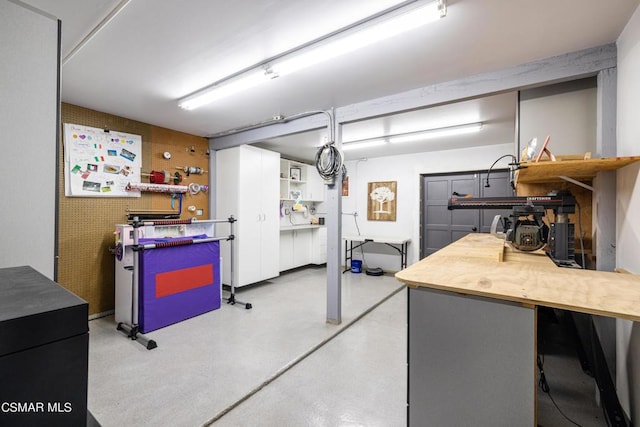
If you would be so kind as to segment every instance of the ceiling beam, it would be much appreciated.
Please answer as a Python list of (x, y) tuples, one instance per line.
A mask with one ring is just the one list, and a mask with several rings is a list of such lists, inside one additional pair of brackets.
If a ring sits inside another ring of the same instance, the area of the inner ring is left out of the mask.
[(507, 68), (428, 86), (335, 109), (337, 123), (348, 123), (432, 106), (504, 92), (551, 84), (595, 75), (602, 70), (616, 67), (617, 57), (616, 45), (612, 43), (606, 45), (565, 54)]
[(243, 131), (242, 129), (237, 132), (232, 132), (227, 135), (217, 136), (210, 137), (210, 148), (214, 150), (229, 148), (243, 144), (248, 144), (265, 141), (274, 138), (323, 128), (327, 128), (329, 123), (327, 113), (320, 111), (315, 112), (303, 113), (287, 118), (285, 116), (281, 121), (263, 126), (249, 125)]
[[(617, 63), (617, 51), (615, 43), (605, 45), (560, 55), (507, 68), (450, 81), (435, 84), (404, 92), (342, 107), (335, 108), (336, 124), (342, 124), (369, 119), (483, 96), (567, 81), (596, 75), (600, 71), (616, 67)], [(287, 122), (267, 125), (263, 127), (252, 127), (222, 136), (210, 138), (211, 149), (217, 150), (321, 128), (327, 126), (327, 116), (320, 114), (316, 114)]]

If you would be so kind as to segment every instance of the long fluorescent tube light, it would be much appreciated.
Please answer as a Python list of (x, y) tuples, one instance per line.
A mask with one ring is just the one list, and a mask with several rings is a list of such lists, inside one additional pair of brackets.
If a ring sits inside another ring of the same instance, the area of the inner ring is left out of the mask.
[(261, 70), (253, 71), (237, 79), (232, 80), (195, 94), (185, 98), (179, 102), (179, 107), (188, 110), (192, 110), (215, 101), (256, 86), (261, 83), (270, 79), (269, 75)]
[(389, 137), (389, 142), (393, 144), (398, 143), (412, 142), (455, 135), (459, 135), (477, 132), (481, 130), (483, 125), (480, 121), (477, 123), (473, 123), (443, 128), (440, 128), (423, 131), (414, 132), (402, 135), (396, 135)]
[(348, 28), (343, 31), (349, 35), (340, 36), (341, 32), (337, 32), (336, 38), (330, 37), (281, 57), (272, 61), (266, 61), (250, 70), (246, 75), (241, 74), (238, 78), (224, 79), (179, 100), (178, 105), (182, 108), (191, 110), (255, 86), (265, 81), (281, 76), (287, 75), (308, 67), (351, 52), (408, 31), (446, 16), (446, 5), (444, 0), (436, 0), (425, 5), (396, 15), (391, 18), (369, 26), (363, 25), (363, 29)]
[(273, 72), (279, 76), (283, 76), (359, 49), (406, 32), (441, 18), (439, 2), (435, 1), (395, 17), (336, 40), (325, 43), (320, 46), (294, 56), (275, 63), (270, 66)]
[(384, 139), (374, 139), (372, 140), (356, 141), (349, 143), (343, 143), (342, 148), (343, 151), (347, 151), (355, 149), (369, 148), (384, 145), (388, 142)]
[(342, 147), (343, 152), (355, 149), (367, 148), (384, 145), (388, 143), (400, 143), (425, 140), (455, 135), (467, 134), (480, 131), (483, 127), (483, 122), (465, 124), (419, 131), (400, 134), (389, 135), (382, 137), (351, 141), (344, 141)]

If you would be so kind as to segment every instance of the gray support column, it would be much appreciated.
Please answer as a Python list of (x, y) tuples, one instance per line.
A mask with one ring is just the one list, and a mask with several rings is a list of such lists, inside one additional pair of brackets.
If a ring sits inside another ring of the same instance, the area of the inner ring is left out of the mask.
[[(599, 172), (594, 182), (593, 206), (594, 218), (593, 230), (596, 230), (595, 241), (596, 270), (614, 271), (616, 264), (615, 238), (616, 234), (616, 171), (611, 171)], [(617, 68), (609, 68), (599, 72), (597, 78), (597, 122), (596, 157), (615, 157), (617, 153), (616, 126), (617, 122)], [(616, 379), (616, 326), (615, 319), (601, 316), (593, 316), (594, 324), (599, 337), (612, 378)]]
[[(341, 287), (342, 271), (341, 264), (342, 254), (341, 250), (342, 244), (342, 196), (341, 192), (342, 184), (342, 176), (340, 173), (335, 181), (334, 185), (328, 185), (326, 194), (327, 214), (327, 298), (327, 323), (336, 324), (341, 324)], [(342, 143), (342, 126), (335, 123), (333, 139), (337, 147), (341, 149)]]
[[(611, 271), (615, 270), (616, 199), (616, 171), (599, 173), (595, 182), (594, 207), (596, 225), (593, 229), (597, 231), (596, 240), (596, 264), (598, 270)], [(615, 157), (617, 153), (616, 131), (617, 75), (616, 68), (609, 68), (598, 73), (597, 96), (597, 122), (596, 157)]]
[(597, 134), (597, 139), (596, 141), (598, 154), (603, 157), (615, 157), (617, 154), (617, 140), (616, 136), (617, 118), (617, 67), (605, 69), (600, 71), (597, 76)]
[[(614, 271), (616, 264), (616, 253), (615, 249), (616, 227), (616, 171), (612, 172), (600, 172), (594, 182), (596, 190), (594, 194), (593, 205), (594, 219), (595, 223), (593, 229), (597, 232), (595, 252), (597, 270)], [(616, 157), (616, 101), (617, 72), (615, 67), (598, 72), (598, 105), (597, 116), (596, 157)]]

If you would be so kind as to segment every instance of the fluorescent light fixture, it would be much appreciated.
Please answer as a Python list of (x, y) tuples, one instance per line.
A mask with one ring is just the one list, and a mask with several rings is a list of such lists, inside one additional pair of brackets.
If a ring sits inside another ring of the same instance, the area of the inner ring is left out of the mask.
[(366, 23), (352, 27), (348, 27), (333, 34), (319, 39), (293, 51), (263, 62), (253, 67), (245, 73), (239, 72), (237, 78), (227, 78), (215, 83), (179, 100), (178, 105), (182, 108), (191, 110), (255, 86), (260, 83), (280, 76), (284, 76), (325, 61), (354, 51), (411, 30), (446, 16), (446, 7), (445, 0), (437, 0), (402, 13), (398, 13), (386, 20), (379, 21), (377, 16), (372, 17), (371, 22), (375, 19), (377, 23)]
[(283, 76), (359, 49), (403, 33), (441, 18), (439, 2), (435, 1), (377, 24), (332, 41), (324, 43), (319, 46), (272, 64), (271, 69), (279, 76)]
[(180, 107), (187, 110), (192, 110), (215, 101), (250, 88), (270, 79), (270, 75), (263, 70), (251, 72), (237, 79), (226, 82), (222, 84), (211, 86), (202, 90), (197, 93), (182, 99), (179, 103)]
[(400, 143), (416, 141), (421, 141), (436, 138), (472, 133), (480, 131), (483, 126), (483, 122), (476, 122), (446, 127), (438, 128), (400, 134), (396, 134), (366, 139), (351, 141), (344, 141), (342, 147), (343, 151), (381, 146), (390, 143)]
[(417, 141), (456, 135), (459, 135), (477, 132), (481, 130), (484, 125), (480, 122), (476, 123), (472, 123), (442, 128), (439, 128), (421, 131), (398, 135), (389, 136), (389, 143), (401, 143)]
[(374, 139), (370, 140), (365, 140), (361, 141), (347, 142), (343, 143), (342, 148), (343, 151), (347, 151), (357, 149), (370, 148), (372, 147), (385, 145), (388, 142), (384, 139)]

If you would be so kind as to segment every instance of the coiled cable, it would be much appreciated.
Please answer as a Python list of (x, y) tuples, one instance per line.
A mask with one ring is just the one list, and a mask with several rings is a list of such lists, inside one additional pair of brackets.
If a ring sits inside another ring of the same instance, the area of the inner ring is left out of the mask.
[(334, 183), (336, 177), (341, 172), (344, 178), (346, 174), (346, 168), (343, 163), (343, 154), (339, 149), (335, 147), (334, 143), (330, 142), (321, 147), (317, 152), (315, 158), (315, 163), (317, 171), (324, 181), (329, 184)]

